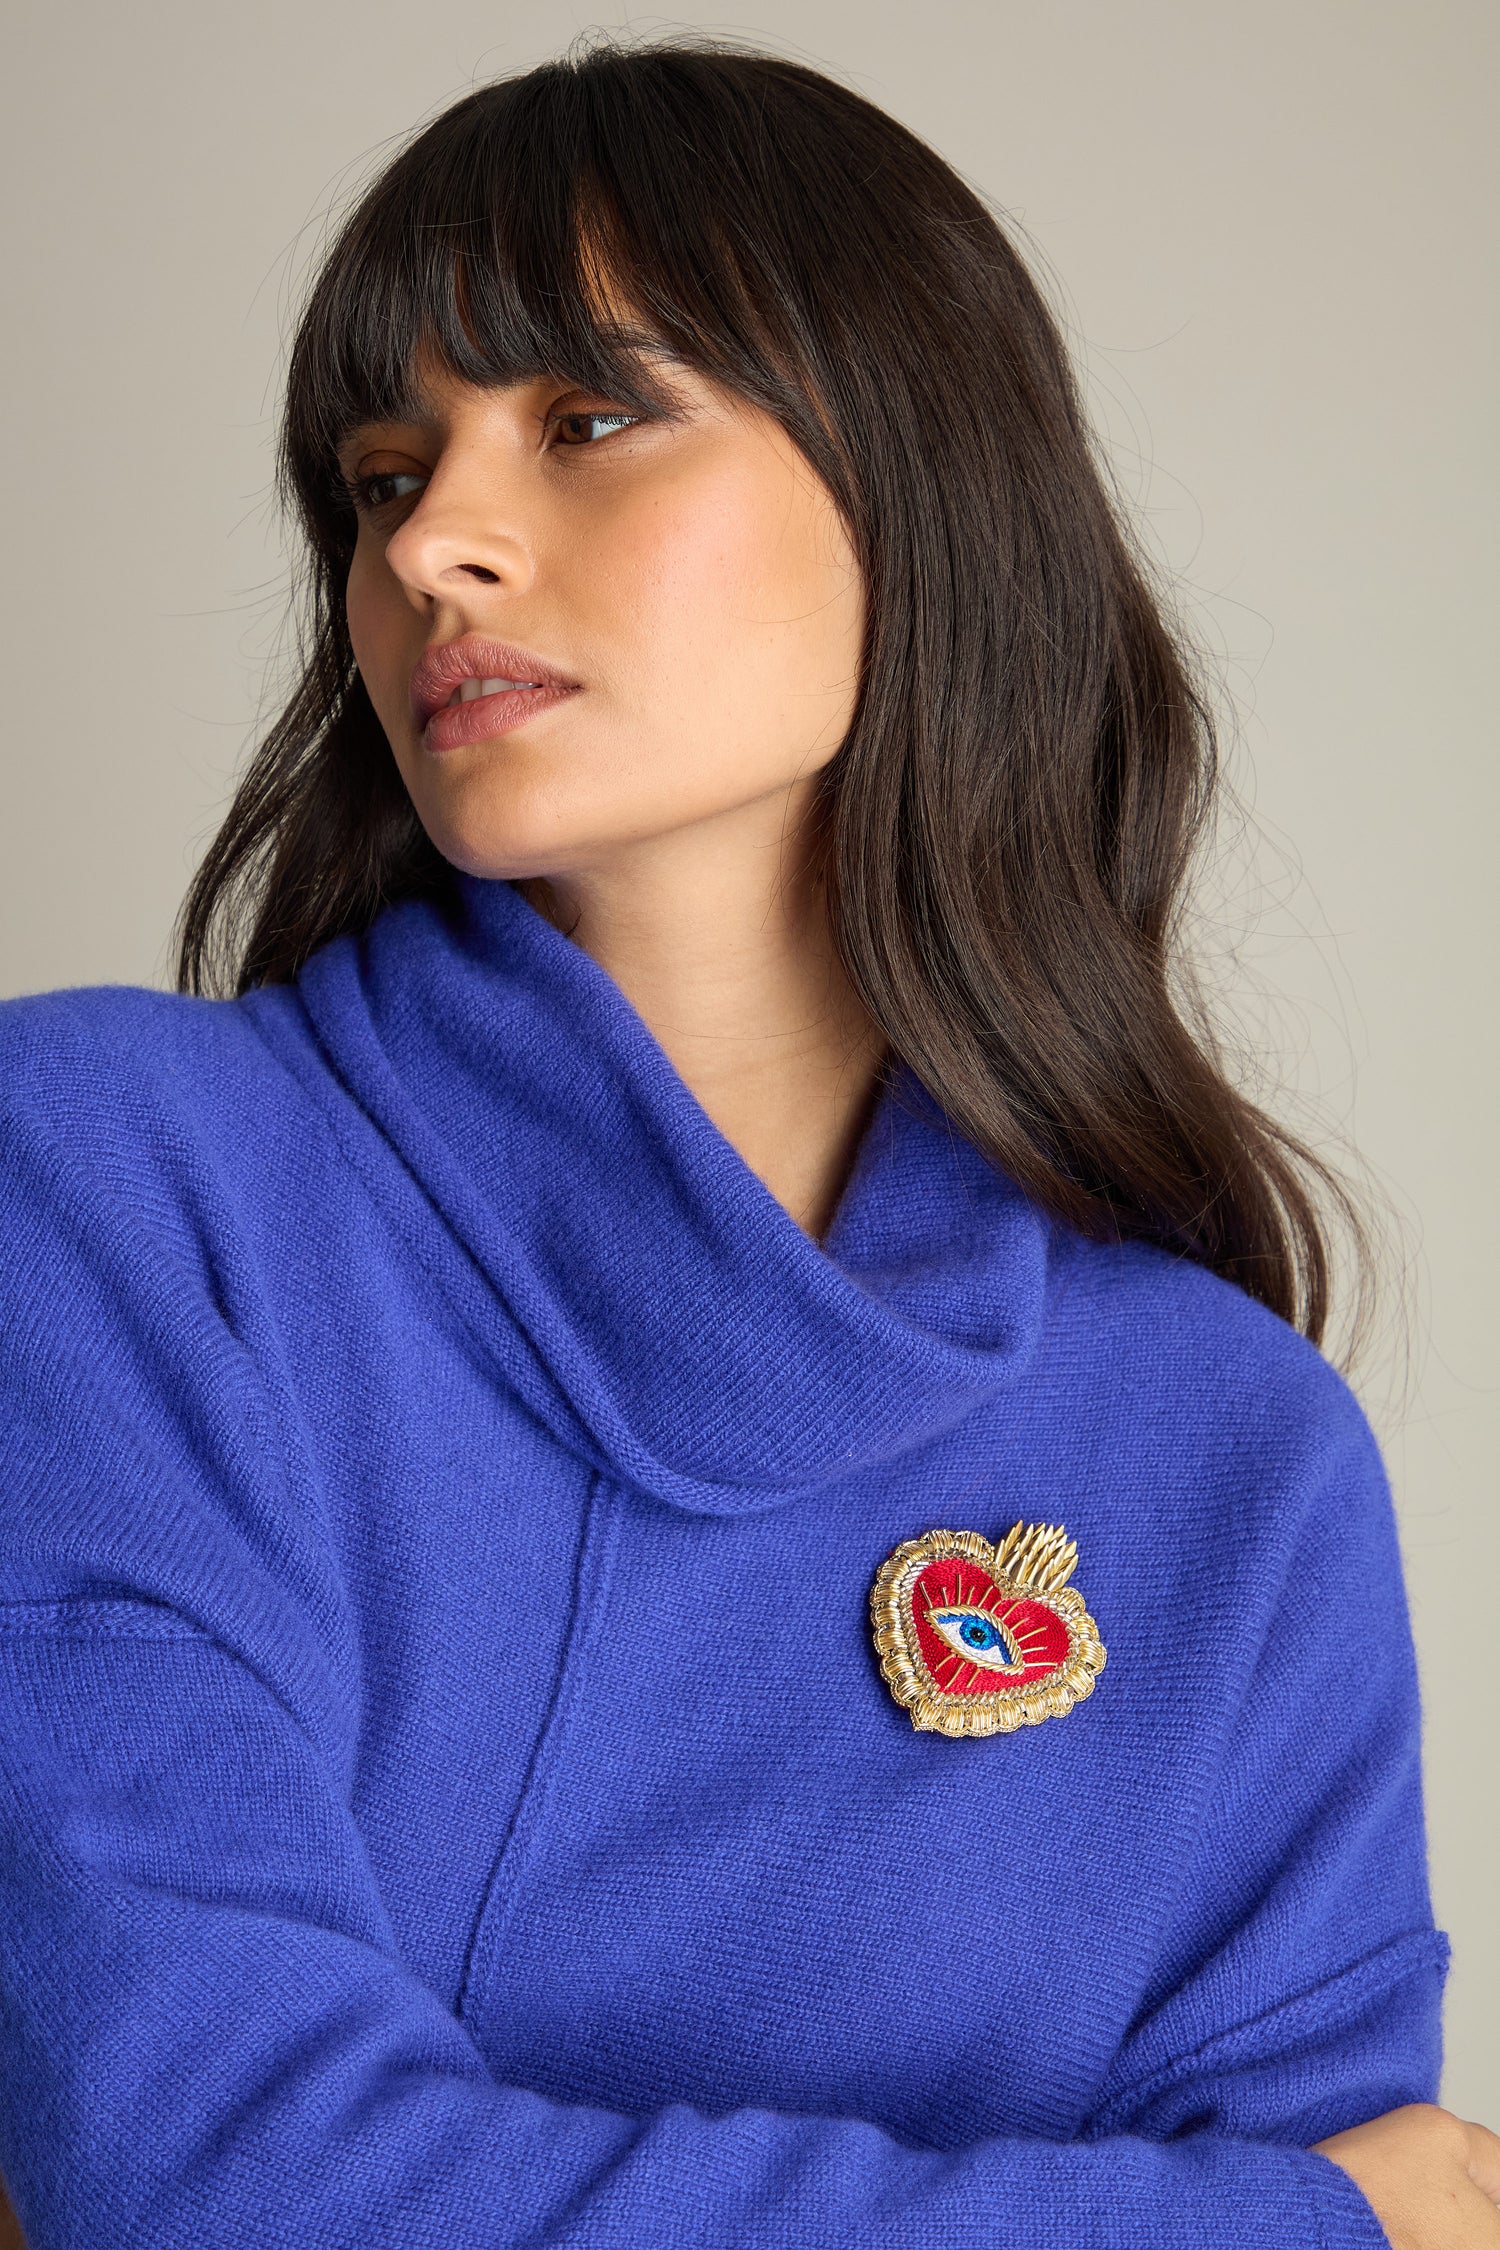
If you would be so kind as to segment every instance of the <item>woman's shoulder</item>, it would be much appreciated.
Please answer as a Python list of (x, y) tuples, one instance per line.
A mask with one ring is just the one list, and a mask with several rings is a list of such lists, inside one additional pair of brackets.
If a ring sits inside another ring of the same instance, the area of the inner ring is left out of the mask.
[(72, 1089), (101, 1099), (135, 1080), (165, 1093), (200, 1071), (206, 1078), (216, 1065), (238, 1057), (248, 1066), (257, 1041), (242, 1005), (129, 984), (102, 984), (60, 988), (0, 1000), (0, 1098), (8, 1110), (47, 1103)]
[[(266, 1006), (120, 984), (72, 987), (0, 1001), (0, 1203), (10, 1215), (12, 1244), (19, 1225), (41, 1256), (45, 1236), (88, 1231), (164, 1241), (238, 1232), (236, 1215), (283, 1199), (291, 1176), (315, 1161), (308, 1088), (261, 1029)], [(19, 1252), (7, 1261), (12, 1280), (21, 1261)]]
[(149, 1147), (166, 1137), (219, 1135), (297, 1099), (297, 1082), (259, 1027), (265, 1008), (245, 999), (210, 999), (126, 983), (62, 988), (0, 1000), (0, 1122), (9, 1137), (46, 1134), (102, 1153), (107, 1146), (135, 1141)]
[(1189, 1453), (1250, 1456), (1267, 1472), (1277, 1467), (1311, 1473), (1339, 1462), (1363, 1475), (1381, 1476), (1379, 1444), (1349, 1378), (1320, 1345), (1247, 1289), (1193, 1259), (1141, 1240), (1107, 1244), (1079, 1242), (1059, 1266), (1057, 1349), (1068, 1356), (1087, 1352), (1118, 1400), (1134, 1402), (1129, 1421), (1157, 1429)]

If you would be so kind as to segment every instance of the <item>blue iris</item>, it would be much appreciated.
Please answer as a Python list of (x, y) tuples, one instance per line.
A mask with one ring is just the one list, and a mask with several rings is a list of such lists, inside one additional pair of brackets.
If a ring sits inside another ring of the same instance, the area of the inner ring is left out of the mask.
[(979, 1670), (990, 1672), (1025, 1673), (1025, 1660), (1006, 1617), (992, 1616), (985, 1605), (958, 1600), (944, 1610), (930, 1609), (926, 1618), (953, 1654), (941, 1660), (941, 1670), (959, 1658)]
[(999, 1651), (1003, 1660), (1008, 1660), (1008, 1653), (1000, 1632), (990, 1620), (970, 1615), (966, 1616), (949, 1613), (936, 1619), (939, 1624), (956, 1626), (959, 1639), (977, 1654)]

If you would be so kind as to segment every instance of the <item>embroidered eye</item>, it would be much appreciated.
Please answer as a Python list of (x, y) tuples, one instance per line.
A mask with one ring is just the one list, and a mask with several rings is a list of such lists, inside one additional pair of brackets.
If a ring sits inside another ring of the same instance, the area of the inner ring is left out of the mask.
[(979, 1606), (965, 1605), (928, 1611), (928, 1622), (940, 1633), (951, 1649), (987, 1670), (1002, 1670), (1024, 1666), (1024, 1660), (1015, 1636), (1006, 1624)]

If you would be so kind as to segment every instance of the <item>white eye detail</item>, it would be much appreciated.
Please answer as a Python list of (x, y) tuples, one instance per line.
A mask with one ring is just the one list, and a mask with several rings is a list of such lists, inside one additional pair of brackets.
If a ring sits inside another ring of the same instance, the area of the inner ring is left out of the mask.
[(1015, 1636), (1008, 1626), (988, 1611), (976, 1605), (957, 1605), (928, 1611), (927, 1620), (955, 1653), (986, 1670), (1001, 1671), (1025, 1669), (1025, 1661)]
[(397, 500), (409, 497), (409, 489), (419, 489), (427, 482), (424, 475), (411, 472), (377, 472), (350, 478), (344, 486), (347, 496), (357, 510), (376, 512)]
[[(582, 432), (587, 428), (602, 429), (606, 435), (621, 428), (627, 428), (641, 421), (641, 416), (627, 413), (585, 410), (559, 416), (557, 422), (559, 437), (565, 429), (569, 434), (563, 447), (576, 449)], [(581, 443), (586, 446), (590, 440), (584, 438)]]

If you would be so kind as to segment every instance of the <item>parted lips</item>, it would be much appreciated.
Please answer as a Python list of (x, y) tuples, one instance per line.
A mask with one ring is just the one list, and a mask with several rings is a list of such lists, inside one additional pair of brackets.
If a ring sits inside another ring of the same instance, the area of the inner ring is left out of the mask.
[(1078, 1589), (1067, 1584), (1078, 1557), (1062, 1526), (1016, 1524), (995, 1547), (976, 1532), (934, 1529), (897, 1547), (877, 1572), (870, 1596), (872, 1627), (883, 1676), (915, 1727), (955, 1735), (988, 1735), (1062, 1716), (1092, 1691), (1107, 1655)]

